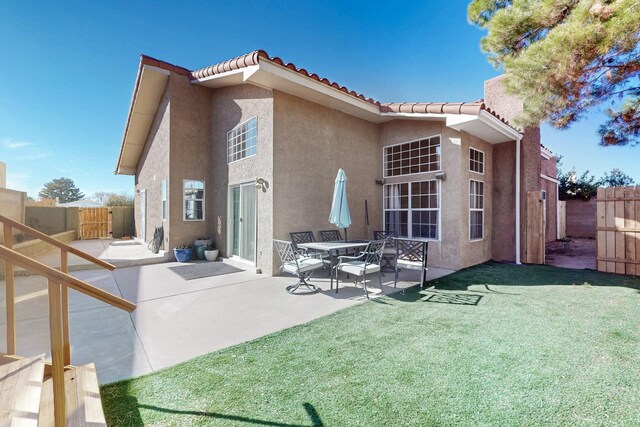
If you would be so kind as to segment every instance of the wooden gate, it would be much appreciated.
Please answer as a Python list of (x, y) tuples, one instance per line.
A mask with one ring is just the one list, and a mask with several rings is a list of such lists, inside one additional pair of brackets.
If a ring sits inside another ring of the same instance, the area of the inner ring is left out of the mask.
[(81, 208), (78, 209), (78, 239), (92, 239), (110, 237), (112, 230), (112, 213), (110, 208)]
[(640, 186), (618, 187), (598, 188), (597, 193), (597, 271), (631, 275), (640, 275)]
[(544, 211), (544, 204), (542, 195), (542, 191), (531, 191), (526, 193), (526, 240), (525, 263), (538, 264), (545, 264), (545, 232)]

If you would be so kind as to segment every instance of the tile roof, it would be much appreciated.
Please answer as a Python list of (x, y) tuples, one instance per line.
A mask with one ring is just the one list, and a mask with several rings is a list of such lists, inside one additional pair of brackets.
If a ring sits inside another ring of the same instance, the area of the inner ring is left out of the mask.
[(142, 54), (143, 63), (165, 69), (190, 77), (193, 81), (256, 65), (263, 59), (294, 71), (302, 75), (334, 88), (378, 107), (381, 113), (400, 113), (463, 114), (478, 115), (483, 110), (496, 117), (504, 123), (509, 125), (508, 121), (492, 110), (487, 108), (483, 100), (468, 102), (420, 103), (382, 103), (330, 80), (321, 77), (314, 73), (309, 73), (306, 69), (297, 67), (294, 63), (287, 63), (278, 57), (270, 57), (265, 50), (256, 50), (246, 54), (218, 63), (192, 71)]

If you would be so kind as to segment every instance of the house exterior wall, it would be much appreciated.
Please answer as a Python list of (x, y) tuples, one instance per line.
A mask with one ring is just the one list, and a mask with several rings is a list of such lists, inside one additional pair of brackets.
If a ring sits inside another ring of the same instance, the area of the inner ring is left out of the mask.
[[(138, 239), (142, 236), (141, 227), (141, 192), (146, 191), (146, 236), (145, 240), (150, 241), (153, 236), (154, 227), (163, 223), (161, 216), (161, 181), (169, 178), (170, 159), (170, 145), (171, 89), (171, 81), (166, 87), (152, 124), (143, 150), (138, 163), (135, 179), (135, 228)], [(165, 237), (165, 248), (169, 248), (170, 243), (169, 238), (171, 230), (169, 222), (165, 221), (163, 225)]]
[[(191, 84), (187, 77), (171, 73), (169, 82), (171, 91), (170, 139), (169, 158), (170, 162), (168, 186), (169, 238), (169, 248), (185, 245), (192, 245), (195, 239), (207, 238), (211, 235), (213, 228), (208, 218), (211, 213), (211, 203), (213, 191), (211, 156), (211, 89)], [(185, 221), (183, 209), (183, 190), (184, 180), (196, 180), (205, 181), (204, 220)], [(161, 212), (160, 198), (154, 196), (156, 212)], [(161, 180), (157, 180), (154, 188), (159, 196), (161, 189)]]
[[(268, 275), (272, 275), (274, 263), (272, 249), (275, 186), (273, 174), (274, 128), (274, 96), (273, 91), (250, 85), (241, 85), (224, 88), (214, 89), (210, 101), (211, 120), (210, 127), (212, 146), (210, 157), (212, 168), (211, 203), (207, 209), (210, 227), (218, 248), (225, 256), (229, 256), (228, 219), (229, 186), (247, 183), (255, 183), (256, 178), (262, 178), (269, 184), (263, 190), (256, 190), (257, 211), (256, 252), (256, 268)], [(253, 117), (257, 117), (257, 151), (256, 155), (227, 164), (227, 133), (237, 126)]]
[(7, 184), (6, 179), (6, 163), (2, 162), (0, 162), (0, 189), (2, 188), (6, 188)]
[[(440, 239), (436, 241), (429, 241), (428, 260), (429, 265), (446, 268), (458, 269), (461, 262), (461, 252), (460, 242), (462, 234), (460, 227), (462, 219), (460, 210), (461, 188), (462, 183), (460, 174), (461, 164), (461, 137), (460, 133), (446, 127), (443, 121), (427, 121), (396, 120), (380, 124), (380, 158), (378, 166), (379, 175), (383, 174), (382, 155), (384, 147), (437, 135), (441, 135), (441, 169), (446, 175), (446, 179), (440, 181)], [(404, 182), (430, 180), (435, 179), (436, 172), (386, 178), (386, 184), (392, 184)], [(381, 203), (380, 212), (384, 208)]]
[[(0, 214), (20, 223), (25, 223), (25, 203), (27, 194), (24, 192), (17, 191), (4, 188), (0, 188)], [(1, 226), (0, 229), (0, 238), (3, 238), (4, 233)]]
[(493, 145), (493, 163), (492, 168), (493, 182), (492, 227), (491, 241), (492, 259), (499, 261), (515, 261), (515, 184), (516, 146), (512, 141)]
[[(461, 219), (460, 228), (461, 232), (460, 241), (461, 252), (459, 269), (491, 260), (492, 256), (492, 247), (493, 225), (492, 219), (494, 186), (493, 185), (493, 149), (492, 145), (481, 139), (469, 134), (461, 132), (461, 164), (460, 170), (461, 182), (460, 193)], [(470, 240), (470, 180), (480, 181), (484, 183), (483, 239), (479, 240)], [(470, 147), (484, 152), (484, 175), (470, 170)]]
[[(274, 91), (274, 101), (273, 214), (277, 220), (273, 225), (273, 238), (290, 240), (289, 232), (313, 230), (319, 240), (318, 231), (336, 228), (328, 222), (336, 175), (339, 168), (343, 168), (347, 177), (347, 194), (352, 221), (347, 237), (354, 239), (372, 237), (372, 231), (382, 229), (381, 212), (382, 189), (374, 180), (381, 175), (381, 150), (378, 143), (379, 139), (378, 125), (279, 91)], [(370, 227), (368, 235), (365, 219), (365, 199), (368, 203)], [(279, 260), (275, 260), (275, 266), (279, 268)]]

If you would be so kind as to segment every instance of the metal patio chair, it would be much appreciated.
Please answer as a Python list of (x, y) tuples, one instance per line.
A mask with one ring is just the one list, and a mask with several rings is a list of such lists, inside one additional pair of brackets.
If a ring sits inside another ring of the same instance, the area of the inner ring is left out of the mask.
[(370, 242), (363, 252), (356, 256), (340, 256), (338, 264), (334, 267), (336, 278), (336, 293), (338, 292), (339, 282), (339, 271), (354, 275), (356, 284), (359, 277), (362, 277), (362, 282), (366, 297), (369, 298), (366, 282), (366, 274), (378, 273), (380, 288), (383, 293), (381, 278), (381, 266), (380, 266), (385, 244), (384, 240)]
[(277, 251), (281, 260), (281, 271), (298, 277), (298, 282), (292, 285), (286, 287), (286, 291), (293, 294), (302, 286), (306, 287), (308, 291), (299, 293), (310, 294), (320, 291), (320, 288), (307, 282), (309, 280), (316, 269), (323, 268), (324, 262), (319, 258), (307, 256), (307, 255), (294, 250), (293, 243), (274, 239), (273, 241)]
[(319, 230), (320, 237), (322, 242), (335, 241), (342, 241), (344, 240), (341, 234), (340, 230), (321, 230), (320, 232)]
[(428, 271), (427, 264), (428, 241), (422, 240), (416, 240), (401, 238), (395, 238), (396, 248), (396, 257), (395, 272), (394, 287), (397, 287), (398, 271), (403, 268), (410, 269), (420, 269), (421, 271), (420, 287), (423, 289), (426, 278), (426, 272)]
[(290, 232), (291, 241), (294, 247), (294, 250), (298, 252), (305, 253), (310, 256), (321, 258), (325, 264), (331, 264), (331, 259), (330, 261), (331, 256), (328, 252), (324, 251), (320, 251), (312, 249), (299, 248), (297, 245), (299, 244), (316, 242), (315, 236), (312, 231), (303, 231), (299, 232)]
[(383, 256), (381, 262), (381, 266), (382, 272), (395, 272), (395, 260), (396, 252), (395, 239), (397, 236), (397, 232), (390, 230), (385, 230), (383, 231), (373, 231), (373, 240), (385, 240), (386, 242), (384, 249)]

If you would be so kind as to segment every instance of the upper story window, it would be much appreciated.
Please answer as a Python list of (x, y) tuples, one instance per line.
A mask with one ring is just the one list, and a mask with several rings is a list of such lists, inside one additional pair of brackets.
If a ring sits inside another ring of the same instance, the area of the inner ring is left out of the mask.
[(482, 174), (484, 174), (484, 152), (470, 147), (470, 171)]
[(441, 167), (441, 150), (440, 135), (419, 140), (386, 147), (384, 149), (384, 176), (389, 177), (439, 171)]
[(228, 151), (228, 164), (238, 160), (255, 155), (257, 152), (257, 118), (254, 117), (232, 129), (227, 135)]
[(199, 221), (204, 220), (205, 186), (204, 181), (192, 180), (183, 180), (183, 196), (184, 202), (183, 206), (184, 212), (183, 219), (186, 221)]

